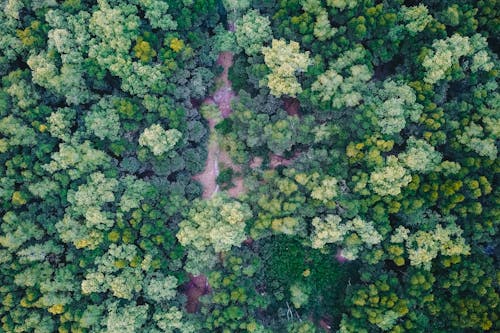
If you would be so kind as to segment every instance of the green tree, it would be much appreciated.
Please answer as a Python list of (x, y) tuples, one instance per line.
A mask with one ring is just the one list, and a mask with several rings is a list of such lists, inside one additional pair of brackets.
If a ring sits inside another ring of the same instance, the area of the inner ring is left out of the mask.
[(245, 52), (249, 56), (251, 56), (259, 54), (264, 44), (272, 39), (272, 31), (271, 31), (269, 18), (265, 16), (261, 16), (257, 10), (249, 10), (247, 13), (235, 22), (236, 28), (235, 34), (237, 43)]
[(300, 51), (300, 46), (297, 42), (293, 41), (287, 44), (285, 40), (279, 40), (273, 39), (271, 47), (264, 47), (262, 51), (265, 63), (271, 71), (267, 78), (267, 85), (274, 96), (279, 97), (283, 95), (288, 95), (294, 97), (303, 90), (295, 75), (306, 70), (310, 64), (309, 51), (302, 53)]

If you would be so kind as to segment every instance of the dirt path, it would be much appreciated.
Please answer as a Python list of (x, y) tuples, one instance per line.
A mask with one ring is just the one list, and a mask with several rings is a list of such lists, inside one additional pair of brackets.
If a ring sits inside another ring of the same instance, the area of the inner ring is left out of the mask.
[(187, 297), (186, 309), (188, 313), (194, 313), (199, 310), (200, 304), (199, 298), (204, 295), (209, 294), (211, 290), (206, 277), (202, 275), (196, 276), (189, 274), (190, 280), (183, 286), (184, 292)]
[[(214, 119), (207, 119), (208, 121), (211, 134), (208, 145), (208, 154), (204, 170), (192, 178), (201, 183), (203, 188), (202, 198), (206, 199), (210, 198), (219, 191), (219, 187), (216, 182), (219, 172), (219, 165), (221, 164), (228, 168), (232, 168), (238, 175), (242, 172), (242, 167), (234, 163), (226, 152), (221, 149), (214, 131), (214, 128), (218, 120)], [(216, 104), (219, 110), (222, 118), (227, 118), (231, 113), (231, 102), (235, 95), (228, 77), (228, 71), (233, 63), (233, 54), (230, 52), (223, 52), (218, 56), (217, 63), (223, 67), (223, 71), (216, 80), (219, 87), (216, 91), (213, 96), (206, 99), (202, 104)], [(226, 192), (232, 197), (237, 197), (245, 191), (243, 184), (243, 178), (240, 176), (233, 179), (235, 186)]]
[(288, 115), (292, 116), (296, 116), (300, 117), (301, 115), (299, 111), (300, 107), (300, 103), (298, 99), (290, 97), (285, 97), (287, 98), (283, 98), (284, 104), (284, 108)]

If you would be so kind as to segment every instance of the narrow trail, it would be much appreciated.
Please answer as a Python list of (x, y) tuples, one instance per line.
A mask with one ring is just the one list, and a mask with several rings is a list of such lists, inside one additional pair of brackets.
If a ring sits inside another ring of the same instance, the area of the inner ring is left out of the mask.
[[(207, 148), (208, 152), (204, 170), (200, 173), (194, 176), (193, 179), (199, 181), (203, 188), (202, 199), (208, 199), (218, 193), (220, 189), (216, 181), (220, 171), (220, 166), (233, 169), (236, 174), (241, 174), (242, 170), (241, 166), (234, 163), (229, 156), (228, 153), (221, 149), (215, 131), (215, 127), (220, 120), (228, 117), (231, 113), (231, 102), (235, 95), (228, 77), (228, 71), (233, 63), (233, 54), (230, 52), (223, 52), (218, 56), (217, 63), (223, 67), (223, 71), (216, 80), (217, 87), (219, 87), (213, 95), (205, 100), (202, 105), (213, 104), (217, 106), (220, 112), (220, 117), (207, 119), (210, 132), (210, 136)], [(197, 312), (200, 307), (200, 303), (199, 298), (211, 292), (207, 278), (203, 275), (194, 276), (190, 274), (190, 280), (184, 286), (184, 292), (187, 296), (186, 311), (192, 313)], [(243, 184), (243, 176), (233, 178), (234, 187), (230, 188), (227, 192), (231, 197), (237, 197), (245, 191)]]
[[(208, 154), (204, 170), (192, 178), (201, 183), (203, 188), (202, 198), (206, 199), (210, 198), (217, 193), (220, 189), (216, 182), (220, 170), (220, 166), (233, 169), (236, 174), (241, 174), (242, 167), (234, 163), (226, 152), (221, 149), (215, 134), (215, 126), (220, 119), (207, 119), (211, 135), (208, 144)], [(231, 102), (235, 95), (228, 77), (229, 68), (233, 65), (233, 54), (230, 52), (223, 52), (218, 55), (217, 63), (223, 68), (223, 72), (216, 78), (216, 82), (219, 87), (213, 95), (205, 100), (202, 104), (214, 104), (218, 107), (222, 119), (230, 116), (231, 112)], [(233, 179), (234, 186), (226, 191), (232, 197), (237, 197), (245, 191), (243, 184), (243, 178), (239, 176)]]

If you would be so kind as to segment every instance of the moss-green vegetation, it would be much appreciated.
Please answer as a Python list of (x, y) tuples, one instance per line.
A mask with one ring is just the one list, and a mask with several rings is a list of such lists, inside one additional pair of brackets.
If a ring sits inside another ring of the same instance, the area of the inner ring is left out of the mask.
[[(497, 234), (499, 225), (498, 150), (500, 119), (499, 71), (500, 1), (490, 0), (426, 0), (422, 1), (376, 0), (5, 0), (0, 6), (0, 332), (72, 333), (319, 332), (361, 333), (384, 332), (500, 332)], [(207, 162), (209, 136), (211, 163), (220, 158), (220, 168)]]

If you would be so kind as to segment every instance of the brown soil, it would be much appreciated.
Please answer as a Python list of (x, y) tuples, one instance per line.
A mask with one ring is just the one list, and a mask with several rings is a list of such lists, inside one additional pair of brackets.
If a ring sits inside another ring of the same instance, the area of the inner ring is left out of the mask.
[(274, 154), (270, 154), (270, 167), (273, 169), (281, 165), (285, 166), (289, 166), (290, 165), (299, 157), (300, 153), (301, 152), (296, 152), (292, 158), (287, 159), (281, 156)]
[(258, 156), (254, 156), (250, 162), (249, 166), (251, 169), (255, 169), (260, 168), (263, 162), (263, 158)]
[(204, 295), (209, 294), (211, 290), (206, 277), (202, 275), (196, 276), (189, 274), (190, 280), (183, 286), (187, 299), (186, 309), (188, 313), (193, 313), (198, 311), (200, 306), (199, 298)]
[(217, 177), (219, 172), (218, 165), (217, 156), (219, 152), (219, 147), (216, 141), (209, 144), (208, 153), (205, 165), (205, 169), (200, 173), (194, 176), (193, 175), (193, 179), (201, 183), (203, 189), (202, 198), (205, 199), (211, 198), (214, 194), (218, 192), (219, 188), (216, 182)]
[(324, 331), (325, 332), (331, 332), (331, 320), (328, 318), (323, 318), (319, 321), (319, 325)]
[[(207, 199), (211, 197), (220, 190), (216, 182), (217, 177), (219, 173), (219, 163), (226, 167), (231, 168), (237, 173), (241, 173), (242, 169), (241, 166), (235, 164), (230, 158), (227, 152), (221, 150), (215, 136), (210, 139), (208, 150), (208, 154), (204, 171), (192, 177), (201, 183), (203, 190), (202, 198)], [(231, 101), (235, 95), (231, 87), (231, 83), (228, 77), (228, 69), (233, 65), (233, 54), (230, 52), (222, 52), (217, 59), (217, 63), (223, 67), (223, 71), (217, 79), (220, 83), (220, 86), (212, 97), (207, 97), (202, 104), (217, 104), (223, 118), (227, 118), (231, 113)], [(243, 179), (241, 176), (233, 179), (235, 186), (227, 191), (231, 197), (236, 197), (244, 193)], [(216, 119), (208, 119), (209, 127), (212, 132), (216, 124)]]
[(300, 107), (300, 103), (298, 99), (290, 97), (285, 97), (287, 98), (283, 98), (284, 104), (284, 108), (288, 115), (292, 116), (296, 116), (300, 117), (301, 115), (299, 111)]
[(336, 259), (339, 263), (343, 263), (349, 261), (348, 259), (343, 256), (343, 252), (342, 249), (338, 249), (335, 257)]
[(231, 101), (235, 95), (231, 87), (231, 83), (228, 77), (228, 72), (229, 68), (233, 65), (233, 54), (230, 52), (221, 52), (217, 60), (217, 64), (223, 67), (223, 71), (218, 79), (222, 85), (215, 93), (213, 97), (214, 102), (217, 104), (221, 112), (222, 117), (226, 118), (232, 113), (231, 106)]
[[(242, 174), (242, 169), (241, 165), (238, 165), (233, 162), (226, 151), (221, 150), (219, 154), (219, 162), (227, 168), (231, 168), (237, 174)], [(244, 193), (245, 193), (245, 189), (242, 175), (232, 179), (234, 186), (227, 191), (230, 197), (237, 197)]]

